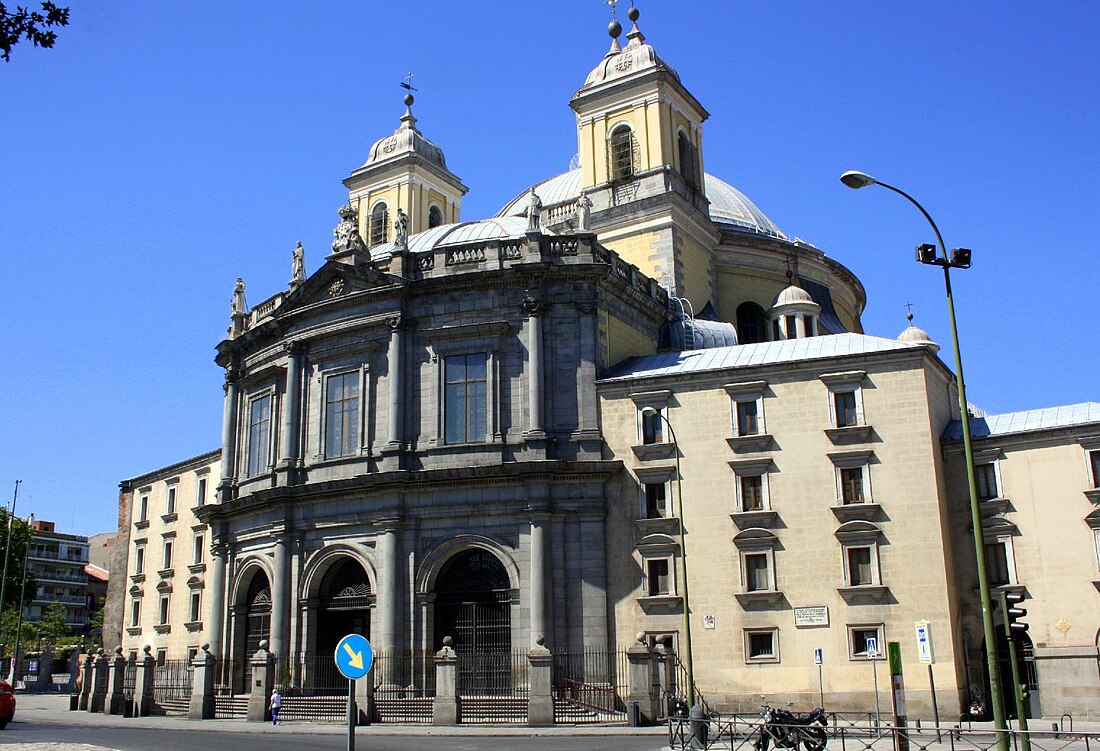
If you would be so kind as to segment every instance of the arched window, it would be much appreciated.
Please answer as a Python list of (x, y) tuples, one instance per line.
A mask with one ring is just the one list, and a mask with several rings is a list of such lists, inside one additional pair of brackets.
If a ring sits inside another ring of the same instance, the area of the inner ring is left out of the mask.
[(681, 174), (687, 183), (693, 186), (698, 186), (698, 162), (696, 154), (696, 149), (685, 132), (681, 130), (678, 134), (678, 151), (680, 170)]
[(371, 246), (381, 244), (386, 242), (388, 237), (388, 210), (385, 203), (379, 203), (371, 210), (369, 234)]
[(739, 344), (745, 344), (766, 341), (766, 318), (763, 309), (754, 302), (746, 302), (737, 307), (736, 314), (736, 326)]
[(433, 228), (443, 224), (443, 214), (439, 207), (434, 205), (429, 208), (428, 219), (428, 227)]
[(613, 129), (608, 139), (609, 145), (610, 175), (613, 180), (632, 177), (635, 171), (634, 144), (634, 136), (629, 126), (622, 124)]

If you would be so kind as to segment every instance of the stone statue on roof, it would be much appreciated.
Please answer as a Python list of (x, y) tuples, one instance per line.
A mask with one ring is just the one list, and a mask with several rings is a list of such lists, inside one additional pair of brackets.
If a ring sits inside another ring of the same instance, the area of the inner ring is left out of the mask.
[(407, 249), (408, 245), (408, 217), (402, 209), (398, 206), (397, 211), (397, 217), (394, 223), (395, 233), (394, 244), (396, 248), (403, 249)]
[(247, 312), (247, 306), (245, 298), (245, 284), (242, 278), (237, 278), (234, 289), (231, 304), (231, 316), (245, 315)]
[(529, 193), (527, 211), (528, 223), (527, 232), (536, 232), (540, 231), (542, 202), (536, 192), (533, 186)]
[(294, 287), (305, 281), (304, 249), (300, 240), (297, 244), (292, 253), (292, 273), (291, 286)]
[(579, 197), (576, 204), (577, 214), (577, 230), (587, 232), (590, 228), (590, 210), (592, 203), (586, 194), (582, 193)]
[(366, 250), (366, 246), (358, 230), (358, 211), (349, 204), (344, 205), (339, 209), (340, 221), (334, 230), (334, 240), (332, 244), (333, 252), (337, 253), (341, 252)]

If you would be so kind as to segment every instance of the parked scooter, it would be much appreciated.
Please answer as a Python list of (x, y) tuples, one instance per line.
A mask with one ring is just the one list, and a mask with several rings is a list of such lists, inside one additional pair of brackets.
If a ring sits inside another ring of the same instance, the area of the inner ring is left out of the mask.
[(826, 728), (828, 721), (823, 708), (815, 708), (811, 713), (799, 714), (787, 710), (775, 709), (765, 703), (762, 706), (762, 722), (759, 736), (754, 743), (754, 748), (758, 751), (768, 751), (769, 743), (775, 748), (798, 749), (801, 744), (806, 751), (823, 751), (827, 742)]

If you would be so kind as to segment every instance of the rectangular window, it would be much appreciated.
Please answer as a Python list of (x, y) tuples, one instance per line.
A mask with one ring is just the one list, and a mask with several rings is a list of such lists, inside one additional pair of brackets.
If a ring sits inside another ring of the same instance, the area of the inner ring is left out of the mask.
[(196, 505), (201, 506), (205, 505), (205, 501), (207, 488), (207, 478), (203, 477), (198, 479)]
[(792, 315), (786, 315), (784, 319), (786, 335), (786, 339), (793, 339), (797, 338), (796, 323), (796, 317)]
[(845, 551), (849, 586), (856, 586), (876, 584), (873, 563), (873, 551), (870, 546), (861, 546), (859, 547), (848, 547)]
[(776, 629), (755, 629), (745, 631), (745, 650), (747, 662), (778, 662), (778, 637)]
[(756, 435), (760, 433), (758, 415), (758, 407), (757, 403), (754, 399), (753, 401), (741, 401), (737, 402), (737, 434), (741, 436)]
[(745, 587), (748, 592), (772, 590), (770, 579), (768, 553), (748, 553), (743, 556), (743, 560), (745, 568)]
[(169, 621), (169, 617), (170, 595), (162, 595), (160, 599), (159, 625), (166, 625)]
[(170, 514), (175, 513), (176, 509), (176, 493), (177, 489), (174, 485), (168, 487), (167, 492), (166, 510), (165, 513)]
[(667, 595), (671, 593), (671, 588), (670, 567), (668, 559), (651, 559), (647, 561), (646, 573), (647, 575), (647, 595), (652, 596)]
[(646, 513), (646, 518), (664, 518), (669, 516), (667, 501), (666, 483), (646, 483), (644, 486), (645, 493)]
[(646, 445), (660, 443), (664, 442), (663, 428), (664, 428), (662, 416), (659, 410), (651, 414), (641, 413), (641, 421), (642, 443)]
[(248, 436), (247, 475), (254, 476), (267, 470), (270, 464), (272, 407), (272, 398), (270, 394), (251, 400), (249, 413)]
[(847, 467), (839, 469), (841, 489), (841, 498), (843, 505), (865, 503), (864, 484), (864, 472), (863, 467)]
[(855, 391), (837, 391), (833, 393), (834, 401), (836, 424), (838, 428), (858, 425), (857, 399)]
[(157, 650), (156, 655), (156, 665), (159, 667), (163, 667), (166, 663), (166, 649), (161, 648)]
[(135, 574), (140, 574), (144, 573), (145, 553), (145, 548), (140, 546), (136, 548), (135, 555)]
[(816, 319), (812, 316), (808, 315), (803, 318), (807, 337), (812, 337), (817, 335), (816, 324)]
[(173, 547), (173, 541), (165, 541), (163, 548), (163, 564), (162, 569), (172, 569)]
[(773, 340), (778, 341), (782, 339), (779, 318), (772, 319), (772, 335)]
[[(881, 659), (885, 653), (885, 644), (883, 640), (883, 629), (881, 625), (873, 626), (849, 626), (850, 659)], [(872, 641), (875, 648), (873, 655), (870, 649)]]
[(202, 563), (204, 559), (204, 535), (196, 535), (194, 539), (193, 554), (193, 563), (198, 564)]
[(140, 623), (141, 601), (137, 599), (132, 601), (131, 608), (131, 619), (130, 617), (131, 627), (138, 627)]
[(196, 622), (201, 620), (201, 591), (192, 591), (190, 601), (190, 616), (189, 620), (192, 622)]
[(978, 491), (979, 499), (984, 501), (994, 499), (999, 497), (999, 492), (997, 480), (996, 468), (995, 463), (975, 464), (975, 472)]
[(763, 486), (763, 475), (747, 475), (739, 478), (741, 493), (742, 511), (760, 511), (765, 509)]
[(145, 522), (148, 518), (148, 496), (143, 494), (140, 498), (139, 505), (138, 521)]
[(445, 399), (445, 442), (450, 444), (480, 442), (485, 440), (487, 405), (487, 355), (483, 353), (445, 357), (444, 363)]
[(996, 587), (1005, 586), (1013, 583), (1007, 545), (1006, 541), (998, 541), (985, 544), (986, 558), (990, 586)]
[(328, 377), (326, 389), (326, 409), (325, 414), (326, 428), (325, 457), (330, 458), (352, 455), (358, 451), (359, 377), (358, 371)]
[(1089, 460), (1091, 471), (1091, 483), (1093, 488), (1100, 488), (1100, 450), (1094, 450), (1089, 452)]

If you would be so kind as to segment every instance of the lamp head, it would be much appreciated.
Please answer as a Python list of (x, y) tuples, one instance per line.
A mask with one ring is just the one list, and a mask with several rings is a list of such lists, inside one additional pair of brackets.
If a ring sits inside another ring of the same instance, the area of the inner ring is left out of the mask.
[(877, 182), (873, 177), (863, 172), (853, 170), (849, 170), (842, 174), (840, 178), (841, 182), (849, 188), (856, 189), (871, 185)]
[(971, 250), (967, 248), (955, 248), (951, 250), (951, 266), (964, 269), (970, 268), (971, 264)]
[(916, 246), (916, 260), (921, 263), (931, 265), (937, 264), (937, 253), (936, 246), (932, 244), (926, 243)]

